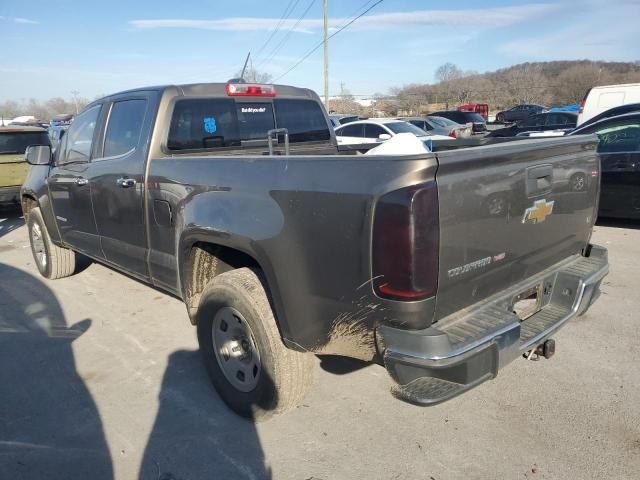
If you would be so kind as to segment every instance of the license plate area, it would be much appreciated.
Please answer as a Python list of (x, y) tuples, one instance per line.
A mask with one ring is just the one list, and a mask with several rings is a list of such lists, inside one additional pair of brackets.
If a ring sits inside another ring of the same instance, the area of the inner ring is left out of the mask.
[(541, 300), (542, 284), (540, 284), (529, 288), (515, 296), (512, 301), (512, 311), (518, 316), (521, 321), (525, 320), (541, 310), (542, 304)]

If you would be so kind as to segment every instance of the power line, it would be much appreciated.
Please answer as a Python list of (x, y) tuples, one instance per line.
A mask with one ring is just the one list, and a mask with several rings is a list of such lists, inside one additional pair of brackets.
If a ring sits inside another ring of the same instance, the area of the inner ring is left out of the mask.
[[(374, 8), (385, 0), (379, 0), (369, 7), (357, 16), (328, 36), (328, 40), (332, 38), (347, 28), (356, 21)], [(319, 48), (324, 45), (324, 41), (321, 41), (308, 52), (297, 62), (285, 72), (276, 78), (274, 82), (285, 76), (300, 65), (302, 63)]]
[(292, 26), (281, 40), (276, 46), (258, 66), (258, 68), (272, 60), (282, 48), (302, 21), (306, 16), (317, 0), (311, 0), (311, 1), (300, 17), (298, 19), (294, 25)]
[[(291, 14), (299, 2), (299, 0), (289, 0), (289, 1), (281, 17), (269, 36), (259, 49), (255, 57), (257, 59), (268, 44), (269, 44), (285, 21)], [(293, 6), (293, 8), (289, 8)]]

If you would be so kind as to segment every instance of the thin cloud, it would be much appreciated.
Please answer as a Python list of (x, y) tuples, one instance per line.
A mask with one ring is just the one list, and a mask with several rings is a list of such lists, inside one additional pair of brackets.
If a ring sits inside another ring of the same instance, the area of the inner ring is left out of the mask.
[(17, 24), (39, 24), (40, 22), (31, 19), (20, 17), (12, 17), (0, 16), (0, 21), (16, 23)]
[[(406, 12), (375, 14), (362, 17), (349, 28), (364, 30), (376, 30), (412, 26), (469, 26), (502, 27), (522, 22), (537, 17), (543, 16), (561, 8), (559, 5), (531, 3), (518, 6), (480, 9), (442, 10), (425, 10)], [(276, 27), (281, 20), (247, 17), (245, 18), (229, 18), (217, 20), (175, 19), (142, 19), (129, 21), (129, 24), (138, 29), (181, 28), (229, 31), (251, 31), (270, 30)], [(304, 19), (298, 24), (294, 31), (302, 33), (311, 33), (323, 25), (323, 19)], [(337, 29), (351, 19), (335, 18), (330, 20), (330, 29)], [(281, 29), (292, 29), (297, 20), (289, 19), (282, 22)]]

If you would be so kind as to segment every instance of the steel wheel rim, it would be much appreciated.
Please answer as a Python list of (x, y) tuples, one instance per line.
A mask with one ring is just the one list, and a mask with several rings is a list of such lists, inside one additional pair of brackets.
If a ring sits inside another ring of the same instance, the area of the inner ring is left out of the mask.
[(241, 314), (236, 309), (229, 307), (223, 307), (215, 314), (212, 326), (212, 336), (214, 352), (219, 366), (226, 379), (238, 390), (244, 392), (249, 392), (256, 388), (261, 374), (261, 364), (259, 352), (256, 346), (255, 338), (249, 325)]
[(490, 215), (500, 215), (505, 209), (504, 200), (500, 198), (494, 198), (490, 200), (489, 205), (489, 211)]
[(46, 268), (47, 263), (47, 259), (45, 245), (41, 228), (37, 223), (34, 223), (31, 229), (31, 240), (32, 250), (34, 257), (36, 261), (42, 268)]
[(579, 191), (583, 189), (584, 187), (585, 182), (584, 177), (580, 176), (578, 176), (574, 178), (574, 182), (573, 187), (574, 185), (574, 190)]

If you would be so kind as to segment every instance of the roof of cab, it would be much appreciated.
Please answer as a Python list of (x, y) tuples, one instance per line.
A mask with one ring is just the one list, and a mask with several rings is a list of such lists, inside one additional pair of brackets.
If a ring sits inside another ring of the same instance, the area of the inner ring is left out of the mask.
[(0, 126), (0, 133), (24, 132), (46, 132), (46, 129), (39, 127), (35, 126), (17, 125), (9, 125), (7, 126)]
[[(132, 94), (144, 92), (155, 92), (162, 93), (171, 89), (175, 90), (178, 96), (190, 96), (194, 97), (203, 96), (214, 96), (227, 97), (226, 87), (227, 83), (200, 83), (196, 84), (166, 85), (136, 88), (115, 93), (96, 100), (87, 106), (88, 107), (104, 101), (113, 97), (125, 94)], [(296, 87), (285, 85), (275, 84), (276, 98), (281, 97), (289, 97), (306, 98), (316, 100), (320, 100), (315, 92), (309, 89)], [(249, 99), (253, 97), (241, 97), (247, 99)], [(254, 83), (252, 82), (245, 82), (248, 84)]]

